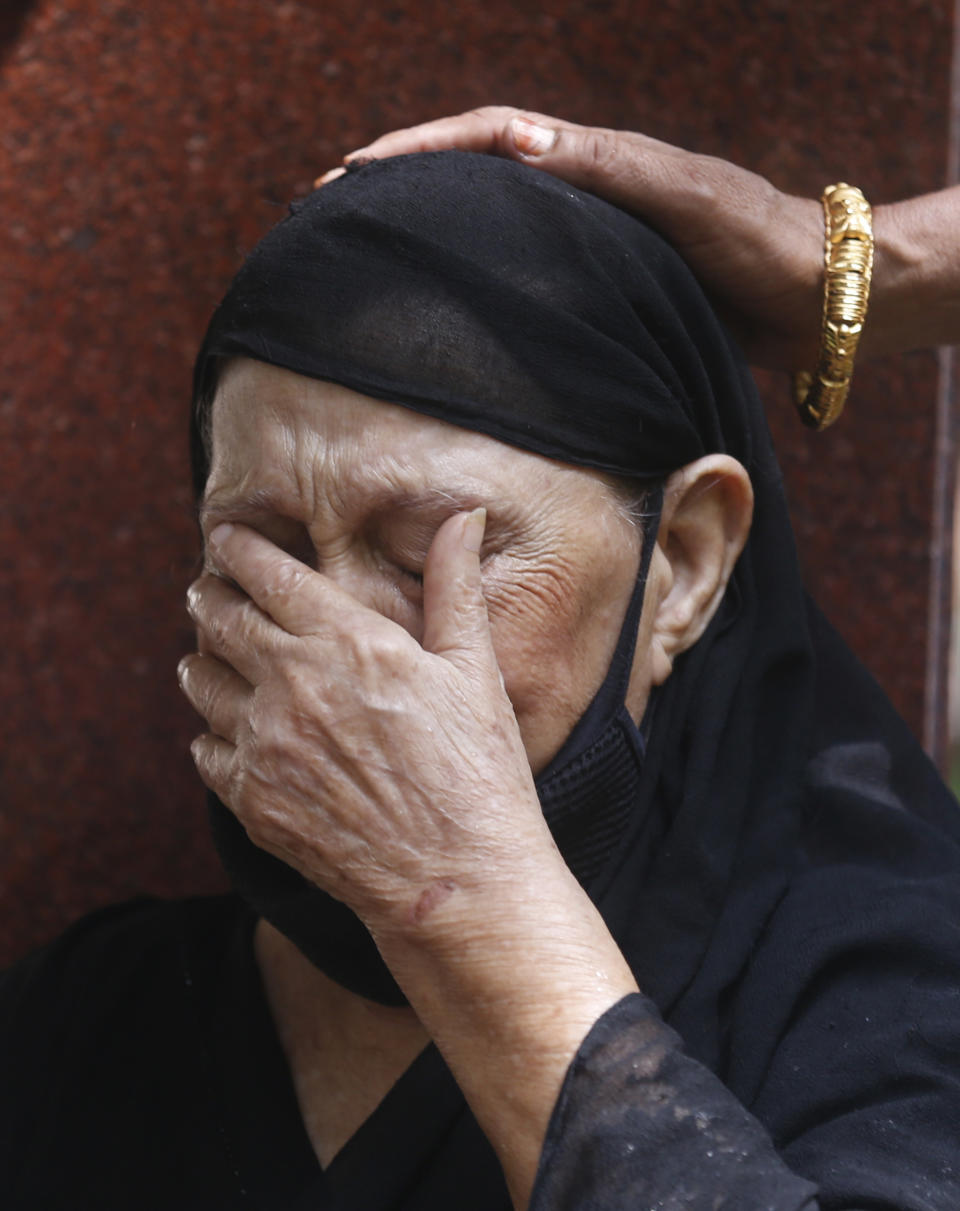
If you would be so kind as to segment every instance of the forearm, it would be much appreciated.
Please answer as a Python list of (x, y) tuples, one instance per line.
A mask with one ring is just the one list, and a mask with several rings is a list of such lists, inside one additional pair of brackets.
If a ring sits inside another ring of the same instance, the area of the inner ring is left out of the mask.
[(960, 342), (960, 186), (874, 209), (875, 263), (870, 309), (860, 348), (863, 355), (870, 356)]
[[(583, 126), (509, 107), (490, 107), (385, 135), (354, 155), (366, 158), (458, 147), (519, 158), (642, 216), (671, 240), (709, 291), (757, 365), (792, 372), (816, 361), (822, 299), (823, 217), (815, 200), (783, 194), (762, 178), (722, 159), (697, 155), (633, 132)], [(871, 304), (860, 348), (861, 357), (960, 342), (960, 186), (894, 204), (874, 207), (876, 250)]]
[(565, 1075), (585, 1036), (599, 1017), (637, 987), (632, 974), (596, 910), (567, 870), (541, 871), (535, 882), (511, 889), (493, 889), (488, 903), (458, 904), (456, 892), (435, 912), (436, 919), (417, 932), (377, 938), (381, 951), (450, 1068), (474, 1114), (499, 1157), (516, 1209), (527, 1207), (546, 1132)]
[(747, 1211), (816, 1211), (816, 1188), (796, 1175), (780, 1160), (766, 1131), (710, 1071), (684, 1054), (679, 1037), (665, 1024), (653, 1004), (637, 993), (634, 979), (599, 915), (578, 887), (548, 871), (536, 880), (537, 901), (498, 892), (483, 911), (475, 901), (468, 922), (458, 912), (455, 891), (439, 910), (437, 921), (420, 932), (377, 938), (385, 957), (446, 1061), (500, 1161), (516, 1208), (544, 1211), (583, 1206), (623, 1209), (681, 1200), (692, 1211), (711, 1211), (721, 1203)]

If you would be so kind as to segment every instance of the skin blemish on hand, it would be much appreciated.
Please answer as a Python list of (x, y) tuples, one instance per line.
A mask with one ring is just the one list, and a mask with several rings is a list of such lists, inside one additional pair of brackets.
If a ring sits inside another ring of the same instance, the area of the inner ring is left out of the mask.
[(411, 922), (416, 925), (422, 924), (436, 908), (446, 900), (456, 889), (456, 882), (448, 879), (437, 881), (424, 890), (418, 898), (411, 911)]

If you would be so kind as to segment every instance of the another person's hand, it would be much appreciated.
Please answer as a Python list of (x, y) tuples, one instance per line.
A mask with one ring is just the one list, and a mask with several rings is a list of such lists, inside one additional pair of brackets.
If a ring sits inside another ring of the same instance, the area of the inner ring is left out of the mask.
[[(712, 295), (755, 364), (790, 370), (814, 365), (819, 342), (823, 259), (823, 215), (818, 201), (786, 195), (760, 176), (719, 159), (694, 154), (637, 133), (584, 126), (507, 107), (489, 107), (390, 133), (346, 157), (347, 161), (453, 148), (498, 154), (531, 164), (640, 215), (674, 244)], [(320, 180), (333, 179), (337, 169)]]
[[(714, 300), (755, 366), (790, 371), (814, 367), (820, 340), (823, 282), (823, 214), (818, 200), (787, 195), (760, 176), (721, 159), (692, 153), (637, 133), (583, 126), (516, 108), (492, 106), (393, 132), (344, 157), (346, 161), (452, 148), (503, 155), (536, 166), (639, 215), (666, 236), (682, 254)], [(859, 353), (861, 357), (960, 342), (960, 185), (950, 189), (873, 208), (876, 245), (871, 301)], [(326, 183), (344, 170), (335, 168), (317, 182)], [(812, 194), (830, 182), (813, 183)]]

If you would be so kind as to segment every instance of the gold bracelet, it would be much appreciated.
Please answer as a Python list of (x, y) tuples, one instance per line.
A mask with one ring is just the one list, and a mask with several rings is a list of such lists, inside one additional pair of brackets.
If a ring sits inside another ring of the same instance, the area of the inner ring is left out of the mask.
[(794, 376), (794, 399), (803, 423), (815, 429), (824, 429), (836, 421), (842, 413), (850, 387), (854, 360), (867, 312), (874, 251), (871, 209), (859, 188), (840, 183), (826, 187), (821, 197), (825, 218), (825, 278), (821, 346), (815, 372), (800, 372)]

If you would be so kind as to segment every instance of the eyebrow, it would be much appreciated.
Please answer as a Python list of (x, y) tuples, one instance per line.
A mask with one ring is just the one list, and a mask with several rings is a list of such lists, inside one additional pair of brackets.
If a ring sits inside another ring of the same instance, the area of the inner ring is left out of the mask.
[(455, 511), (477, 508), (482, 502), (476, 492), (461, 488), (429, 487), (415, 492), (407, 492), (396, 490), (384, 493), (382, 500), (377, 500), (376, 508), (392, 508), (413, 510), (449, 508)]
[(218, 520), (280, 512), (276, 498), (267, 490), (257, 490), (241, 497), (227, 497), (222, 500), (210, 500), (205, 493), (197, 505), (197, 518)]

